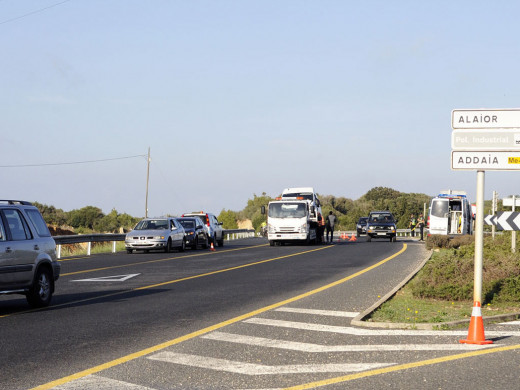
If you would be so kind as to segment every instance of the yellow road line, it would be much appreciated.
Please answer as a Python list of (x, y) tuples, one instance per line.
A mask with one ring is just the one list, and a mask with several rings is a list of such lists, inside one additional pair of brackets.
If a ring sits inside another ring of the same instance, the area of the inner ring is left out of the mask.
[[(207, 252), (199, 253), (183, 256), (173, 257), (161, 259), (151, 260), (133, 263), (120, 265), (103, 267), (99, 268), (73, 272), (60, 274), (60, 277), (92, 272), (106, 270), (128, 267), (136, 265), (150, 264), (154, 263), (180, 259), (210, 255), (214, 254), (216, 252), (211, 252)], [(261, 245), (251, 246), (243, 248), (239, 248), (224, 250), (219, 250), (218, 253), (223, 253), (242, 250), (250, 249), (265, 246), (268, 244), (263, 244)]]
[(285, 390), (299, 390), (315, 388), (349, 381), (388, 373), (437, 364), (473, 357), (489, 354), (513, 350), (520, 349), (520, 344), (508, 346), (480, 350), (464, 353), (437, 358), (420, 361), (393, 366), (363, 372), (314, 382), (285, 388)]
[[(273, 304), (214, 325), (188, 334), (125, 356), (111, 361), (47, 383), (34, 388), (31, 390), (46, 390), (72, 381), (87, 376), (150, 354), (166, 348), (211, 332), (271, 310), (294, 302), (318, 293), (341, 284), (365, 273), (387, 262), (405, 252), (407, 248), (407, 244), (403, 244), (403, 248), (396, 253), (375, 264), (345, 278), (280, 302)], [(280, 257), (275, 259), (284, 258), (335, 247), (333, 246), (324, 247), (287, 256)]]

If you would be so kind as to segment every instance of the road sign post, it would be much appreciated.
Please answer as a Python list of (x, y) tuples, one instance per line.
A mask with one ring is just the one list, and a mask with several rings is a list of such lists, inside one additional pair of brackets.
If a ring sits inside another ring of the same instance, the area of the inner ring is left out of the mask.
[(479, 109), (475, 110), (453, 110), (451, 119), (452, 125), (452, 143), (451, 166), (453, 170), (468, 170), (477, 171), (477, 196), (475, 230), (474, 293), (474, 305), (467, 339), (459, 341), (463, 343), (486, 344), (493, 342), (485, 339), (483, 322), (481, 314), (482, 294), (483, 246), (484, 237), (483, 233), (484, 219), (484, 187), (486, 170), (520, 170), (520, 109)]

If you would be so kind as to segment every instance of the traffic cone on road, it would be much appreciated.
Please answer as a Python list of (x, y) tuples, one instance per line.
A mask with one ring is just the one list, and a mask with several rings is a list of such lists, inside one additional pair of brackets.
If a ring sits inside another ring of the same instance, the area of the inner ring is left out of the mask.
[(351, 242), (357, 241), (357, 239), (355, 235), (353, 233), (349, 240)]
[(210, 247), (210, 251), (215, 251), (214, 245), (212, 241), (211, 243)]
[(467, 339), (459, 340), (460, 343), (469, 344), (476, 344), (481, 345), (488, 344), (492, 344), (494, 341), (485, 339), (484, 328), (483, 320), (481, 312), (481, 303), (475, 300), (474, 304), (468, 332), (468, 335)]

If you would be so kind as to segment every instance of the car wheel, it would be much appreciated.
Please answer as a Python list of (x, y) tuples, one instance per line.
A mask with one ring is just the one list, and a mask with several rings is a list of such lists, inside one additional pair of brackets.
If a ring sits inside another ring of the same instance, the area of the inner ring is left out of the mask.
[(275, 246), (275, 241), (271, 240), (269, 240), (269, 245), (271, 246)]
[(168, 239), (167, 244), (164, 249), (164, 252), (167, 253), (171, 252), (171, 239)]
[(222, 233), (221, 239), (217, 241), (217, 243), (219, 247), (223, 247), (224, 243), (224, 238)]
[(192, 249), (194, 250), (198, 249), (199, 244), (198, 242), (198, 238), (197, 236), (194, 240), (194, 244), (192, 245)]
[(181, 246), (179, 247), (179, 251), (182, 252), (184, 252), (186, 248), (186, 244), (184, 239), (183, 238)]
[(133, 250), (132, 249), (128, 249), (126, 250), (127, 254), (132, 254), (133, 252)]
[(49, 269), (45, 267), (40, 267), (37, 272), (34, 282), (26, 296), (28, 302), (31, 306), (36, 307), (44, 307), (49, 305), (52, 297), (52, 286), (51, 273)]
[(209, 240), (207, 236), (206, 235), (205, 240), (203, 244), (203, 249), (207, 249), (209, 246)]

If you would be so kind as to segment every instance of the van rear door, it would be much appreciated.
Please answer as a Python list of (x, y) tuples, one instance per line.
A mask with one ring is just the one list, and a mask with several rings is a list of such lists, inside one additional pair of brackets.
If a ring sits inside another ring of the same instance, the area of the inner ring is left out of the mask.
[(430, 209), (430, 225), (429, 230), (430, 234), (441, 234), (446, 235), (448, 234), (449, 220), (449, 200), (447, 199), (437, 198), (432, 200), (432, 203)]

